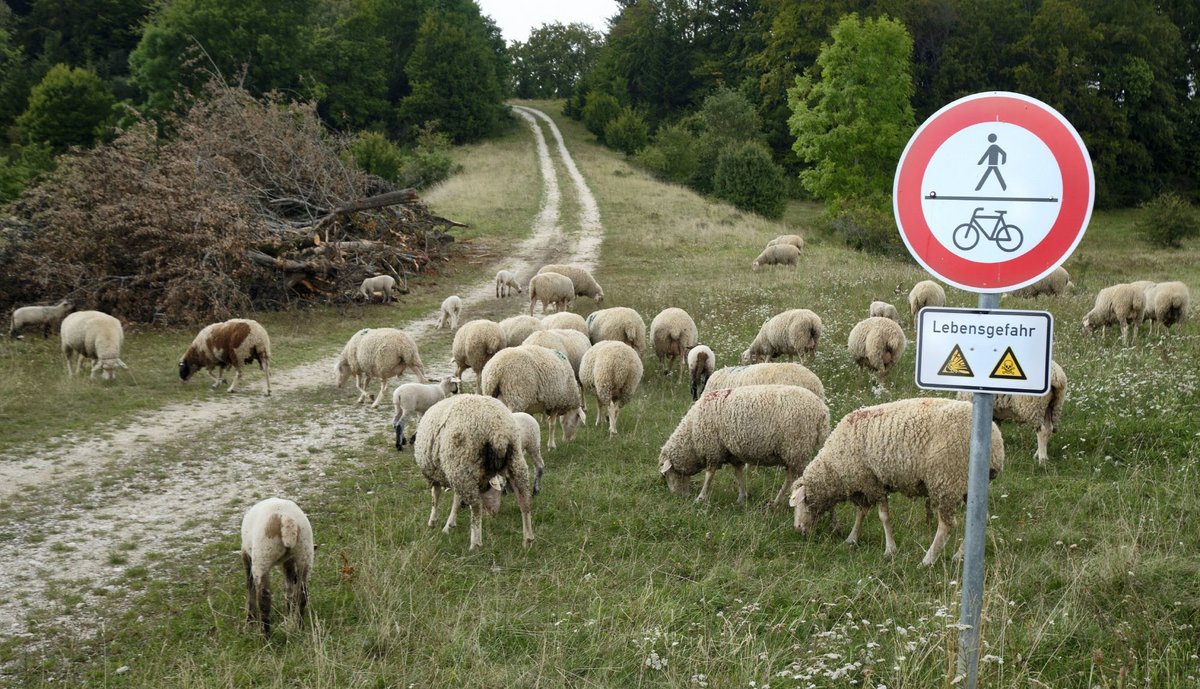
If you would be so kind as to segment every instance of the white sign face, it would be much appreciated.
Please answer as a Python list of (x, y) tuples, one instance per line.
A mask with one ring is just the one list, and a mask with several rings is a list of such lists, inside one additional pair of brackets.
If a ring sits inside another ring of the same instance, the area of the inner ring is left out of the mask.
[(1049, 390), (1053, 319), (1049, 312), (1035, 311), (942, 308), (926, 307), (919, 313), (917, 348), (916, 385), (923, 389), (930, 389), (1034, 395), (1045, 395)]

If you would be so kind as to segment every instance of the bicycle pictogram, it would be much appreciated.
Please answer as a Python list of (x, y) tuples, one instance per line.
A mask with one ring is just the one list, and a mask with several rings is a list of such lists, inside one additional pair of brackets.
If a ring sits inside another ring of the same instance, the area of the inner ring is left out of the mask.
[[(1023, 233), (1017, 226), (1006, 222), (1004, 218), (1007, 211), (999, 209), (995, 210), (995, 215), (980, 215), (985, 207), (976, 207), (969, 221), (956, 227), (952, 236), (953, 243), (958, 249), (966, 251), (972, 249), (979, 243), (981, 236), (995, 243), (1000, 250), (1007, 252), (1016, 251), (1021, 245), (1023, 241)], [(985, 229), (980, 220), (996, 220), (990, 230)]]

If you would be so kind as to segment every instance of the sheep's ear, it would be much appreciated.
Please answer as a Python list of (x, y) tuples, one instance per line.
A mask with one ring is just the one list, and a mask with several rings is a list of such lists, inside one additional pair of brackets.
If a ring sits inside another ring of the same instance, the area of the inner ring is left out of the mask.
[(792, 493), (789, 499), (789, 506), (796, 507), (804, 501), (806, 492), (803, 484), (799, 484)]
[(660, 462), (660, 474), (665, 474), (673, 468), (671, 461), (667, 458), (663, 458)]

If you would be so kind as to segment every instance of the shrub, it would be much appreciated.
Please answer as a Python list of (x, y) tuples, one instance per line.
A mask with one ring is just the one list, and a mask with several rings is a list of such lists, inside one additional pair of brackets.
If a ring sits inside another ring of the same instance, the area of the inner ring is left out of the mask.
[(360, 170), (394, 182), (398, 180), (405, 162), (403, 152), (383, 134), (378, 132), (364, 131), (357, 134), (348, 146), (347, 153), (350, 162)]
[(741, 209), (754, 212), (769, 218), (778, 218), (782, 216), (785, 204), (783, 171), (773, 160), (766, 146), (757, 142), (743, 142), (729, 145), (719, 152), (712, 179), (714, 195), (731, 203)]
[(1200, 215), (1187, 200), (1173, 192), (1167, 192), (1142, 205), (1143, 214), (1135, 225), (1135, 229), (1153, 245), (1165, 248), (1180, 248), (1182, 240), (1200, 235)]
[(25, 141), (32, 143), (45, 143), (60, 152), (73, 145), (91, 146), (113, 119), (113, 107), (116, 101), (110, 87), (97, 75), (89, 70), (59, 64), (54, 66), (29, 94), (27, 109), (15, 121)]
[(901, 256), (907, 253), (895, 224), (894, 217), (889, 199), (882, 195), (873, 195), (865, 198), (845, 199), (829, 204), (825, 213), (833, 233), (842, 238), (846, 245), (854, 249), (875, 254)]
[(427, 123), (420, 131), (415, 148), (405, 158), (399, 176), (395, 181), (399, 186), (425, 189), (446, 179), (458, 170), (460, 166), (455, 163), (452, 156), (450, 139), (446, 134), (434, 131), (434, 123)]
[(697, 172), (699, 157), (696, 136), (681, 124), (672, 124), (660, 128), (653, 143), (641, 150), (637, 157), (638, 161), (647, 167), (660, 178), (680, 184), (687, 184)]
[(604, 131), (604, 140), (607, 145), (628, 155), (633, 155), (647, 145), (649, 138), (648, 127), (644, 119), (630, 108), (626, 108), (606, 125)]
[(619, 116), (622, 111), (620, 104), (614, 96), (602, 92), (592, 91), (587, 95), (583, 111), (583, 121), (586, 128), (602, 142), (604, 141), (604, 132), (609, 122)]
[(16, 199), (24, 189), (40, 175), (53, 169), (54, 165), (53, 152), (48, 144), (30, 144), (19, 148), (16, 152), (16, 157), (11, 159), (5, 156), (0, 156), (0, 203)]

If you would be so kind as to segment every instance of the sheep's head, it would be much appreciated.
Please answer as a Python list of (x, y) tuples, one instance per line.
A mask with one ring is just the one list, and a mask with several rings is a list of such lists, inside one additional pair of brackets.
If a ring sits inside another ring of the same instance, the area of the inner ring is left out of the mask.
[(744, 365), (751, 364), (755, 363), (756, 357), (757, 356), (753, 355), (751, 349), (747, 349), (742, 352), (740, 356), (740, 363)]
[(604, 294), (602, 289), (598, 289), (595, 298), (595, 302), (600, 305), (604, 299)]
[(448, 376), (439, 383), (445, 396), (447, 397), (461, 393), (461, 379), (452, 376)]
[(482, 507), (489, 515), (496, 515), (499, 511), (502, 492), (504, 488), (505, 482), (502, 477), (497, 476), (490, 479), (488, 487), (480, 492), (480, 496)]
[(582, 406), (562, 415), (562, 422), (565, 441), (569, 442), (573, 440), (579, 426), (586, 424), (586, 413)]
[(660, 454), (660, 473), (665, 479), (669, 488), (673, 493), (684, 497), (688, 497), (690, 493), (691, 481), (691, 476), (683, 473), (674, 468), (673, 464), (664, 454)]
[(179, 362), (178, 367), (180, 380), (186, 382), (195, 371), (195, 367), (191, 366), (187, 358), (185, 357)]
[(1095, 326), (1092, 323), (1092, 314), (1090, 311), (1084, 318), (1082, 324), (1082, 328), (1085, 333), (1091, 333), (1094, 329)]
[(340, 358), (335, 365), (335, 372), (336, 386), (340, 389), (350, 377), (352, 372), (349, 362), (345, 358)]
[(808, 535), (817, 517), (817, 513), (809, 507), (806, 487), (798, 481), (794, 484), (789, 503), (794, 509), (794, 527), (804, 535)]
[(757, 260), (752, 261), (751, 265), (752, 271), (756, 272), (759, 270), (760, 264), (759, 260), (755, 259)]

